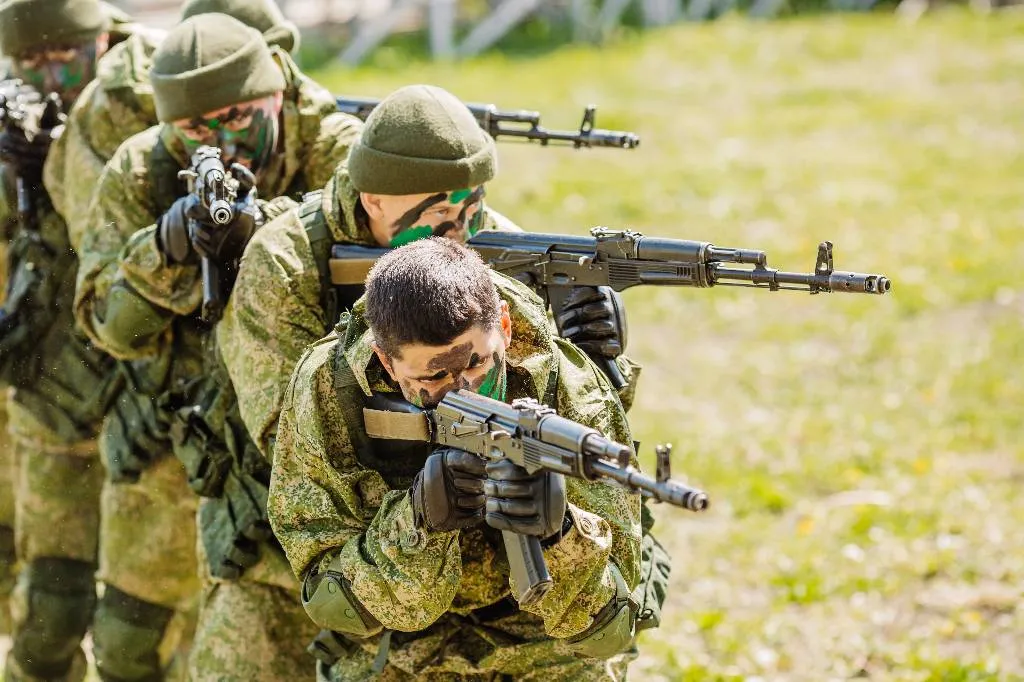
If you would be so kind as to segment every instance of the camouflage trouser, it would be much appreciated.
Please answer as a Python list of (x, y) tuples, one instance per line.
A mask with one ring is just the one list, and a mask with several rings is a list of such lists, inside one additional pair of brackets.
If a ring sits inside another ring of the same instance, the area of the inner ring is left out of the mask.
[[(299, 598), (300, 588), (282, 550), (264, 544), (260, 546), (260, 560), (235, 581), (218, 580), (211, 576), (202, 542), (196, 548), (204, 586), (204, 596), (189, 661), (189, 682), (224, 682), (234, 680), (250, 682), (275, 682), (279, 680), (300, 680), (312, 678), (315, 659), (306, 650), (320, 630), (307, 616)], [(197, 515), (197, 534), (201, 534), (200, 519)], [(210, 502), (202, 499), (200, 505)]]
[[(18, 661), (18, 642), (23, 640), (30, 649), (45, 646), (52, 637), (68, 648), (76, 647), (90, 618), (95, 599), (92, 574), (97, 560), (100, 505), (103, 472), (98, 459), (95, 440), (66, 444), (16, 403), (8, 403), (9, 425), (17, 472), (15, 522), (16, 549), (22, 569), (11, 602), (12, 622), (16, 645), (7, 659), (6, 679), (26, 680), (41, 679), (39, 675), (29, 674)], [(74, 659), (74, 672), (66, 679), (75, 679), (84, 673), (84, 654), (80, 648), (69, 653)], [(73, 618), (82, 625), (64, 630), (54, 619)], [(65, 582), (73, 577), (80, 584), (70, 593)]]
[[(196, 497), (188, 488), (184, 469), (178, 460), (169, 454), (159, 458), (143, 472), (137, 483), (104, 483), (102, 498), (102, 525), (100, 543), (100, 578), (108, 588), (113, 587), (121, 595), (120, 602), (139, 600), (155, 607), (147, 611), (166, 611), (169, 621), (157, 614), (158, 627), (146, 622), (145, 628), (163, 628), (163, 636), (159, 644), (160, 667), (183, 675), (200, 593), (201, 583), (197, 572), (195, 523)], [(102, 615), (109, 600), (105, 593), (98, 612)]]
[(537, 617), (520, 612), (483, 624), (457, 626), (444, 623), (446, 616), (412, 640), (404, 633), (394, 633), (388, 663), (379, 676), (375, 676), (372, 669), (377, 652), (373, 647), (350, 644), (345, 654), (331, 666), (317, 663), (317, 682), (354, 682), (368, 680), (383, 682), (619, 682), (626, 680), (627, 665), (638, 656), (635, 649), (605, 661), (576, 659), (565, 649), (563, 643), (543, 637)]
[(15, 511), (15, 487), (16, 473), (14, 452), (7, 428), (6, 390), (0, 388), (0, 634), (10, 634), (10, 617), (8, 599), (16, 581), (16, 555), (14, 541)]
[(275, 682), (279, 680), (300, 680), (312, 678), (315, 661), (306, 649), (320, 630), (309, 619), (299, 601), (298, 588), (293, 593), (281, 587), (249, 581), (244, 579), (236, 582), (212, 582), (208, 585), (189, 661), (190, 682), (224, 682), (234, 680), (252, 682)]

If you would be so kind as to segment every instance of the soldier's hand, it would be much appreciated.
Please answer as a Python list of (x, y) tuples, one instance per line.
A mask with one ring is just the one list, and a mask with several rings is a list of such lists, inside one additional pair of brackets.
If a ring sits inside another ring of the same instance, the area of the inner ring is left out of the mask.
[[(46, 97), (45, 108), (38, 123), (39, 129), (29, 138), (19, 122), (13, 120), (0, 131), (0, 160), (15, 169), (17, 173), (41, 177), (42, 169), (52, 143), (61, 137), (65, 128), (66, 117), (61, 111), (60, 99), (55, 96)], [(37, 107), (38, 95), (31, 91), (33, 96), (25, 99), (33, 101), (27, 103)], [(4, 116), (10, 115), (6, 110), (6, 103)]]
[(508, 460), (500, 460), (486, 464), (487, 480), (484, 487), (486, 499), (486, 523), (495, 529), (544, 538), (548, 538), (561, 530), (567, 509), (564, 475), (555, 472), (539, 471), (534, 474)]
[(257, 228), (263, 224), (263, 215), (255, 202), (240, 202), (235, 204), (235, 218), (226, 225), (215, 225), (208, 220), (199, 222), (198, 227), (192, 238), (192, 246), (199, 255), (220, 263), (230, 263), (240, 258), (248, 242)]
[(43, 129), (30, 140), (20, 128), (14, 127), (5, 128), (0, 134), (0, 160), (16, 169), (20, 173), (30, 172), (39, 175), (41, 171), (52, 143), (62, 135), (64, 129), (64, 125), (59, 125), (54, 128)]
[(198, 255), (193, 246), (189, 231), (189, 219), (201, 220), (202, 214), (198, 199), (191, 193), (176, 200), (166, 212), (159, 217), (157, 221), (156, 240), (157, 248), (166, 258), (169, 263), (176, 264), (194, 265), (198, 264)]
[(557, 325), (563, 338), (570, 340), (588, 355), (612, 359), (621, 355), (625, 348), (627, 338), (625, 309), (618, 293), (606, 286), (597, 287), (579, 286), (571, 289), (562, 308), (554, 312)]
[(453, 448), (440, 448), (428, 457), (422, 470), (416, 475), (410, 491), (413, 510), (417, 526), (436, 531), (446, 531), (472, 527), (484, 521), (484, 483), (486, 476), (485, 463), (473, 454)]

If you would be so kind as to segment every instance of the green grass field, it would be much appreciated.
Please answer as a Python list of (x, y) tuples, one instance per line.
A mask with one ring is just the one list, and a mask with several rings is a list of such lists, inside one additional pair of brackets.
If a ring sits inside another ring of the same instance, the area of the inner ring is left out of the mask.
[(381, 96), (405, 82), (429, 82), (447, 87), (466, 99), (541, 110), (549, 127), (573, 127), (585, 103), (599, 104), (599, 126), (637, 130), (644, 140), (637, 152), (559, 150), (504, 143), (501, 174), (489, 188), (488, 201), (529, 230), (582, 233), (595, 224), (767, 251), (775, 268), (810, 270), (820, 240), (836, 243), (836, 268), (885, 273), (895, 282), (887, 298), (740, 290), (630, 290), (631, 352), (646, 367), (632, 420), (649, 464), (655, 442), (675, 443), (675, 473), (710, 492), (714, 508), (702, 518), (660, 507), (658, 533), (674, 553), (673, 589), (662, 628), (644, 635), (633, 677), (644, 680), (1024, 680), (1024, 474), (1021, 410), (1024, 400), (1024, 289), (1017, 280), (1024, 258), (1022, 184), (1024, 173), (1024, 13), (979, 16), (953, 9), (907, 24), (894, 15), (835, 15), (762, 24), (739, 19), (654, 32), (600, 48), (565, 48), (537, 58), (490, 57), (460, 65), (413, 64), (316, 74), (337, 93)]

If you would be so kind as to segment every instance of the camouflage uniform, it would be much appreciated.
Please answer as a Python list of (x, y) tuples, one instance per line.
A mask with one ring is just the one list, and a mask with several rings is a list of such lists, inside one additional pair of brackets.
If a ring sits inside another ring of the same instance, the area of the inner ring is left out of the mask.
[[(152, 128), (128, 140), (105, 168), (82, 242), (82, 261), (75, 310), (80, 326), (102, 347), (141, 370), (137, 393), (157, 406), (150, 418), (164, 448), (141, 473), (137, 484), (108, 486), (102, 551), (101, 576), (141, 602), (171, 610), (179, 608), (201, 591), (196, 560), (196, 499), (189, 491), (189, 475), (178, 460), (166, 456), (169, 440), (176, 451), (190, 442), (191, 421), (177, 409), (193, 405), (207, 385), (203, 373), (216, 370), (203, 344), (209, 328), (198, 320), (197, 310), (202, 296), (197, 267), (167, 264), (155, 243), (156, 219), (186, 190), (176, 173), (189, 164), (186, 150), (170, 125)], [(284, 149), (274, 155), (258, 190), (263, 197), (292, 196), (328, 182), (334, 167), (347, 155), (348, 142), (358, 129), (358, 120), (335, 112), (334, 97), (303, 75), (284, 51), (274, 48), (271, 55), (285, 78), (281, 134)], [(213, 629), (204, 615), (192, 647), (196, 654), (215, 646), (222, 626), (237, 631), (239, 624), (223, 619)], [(145, 519), (137, 516), (142, 508), (148, 510)], [(206, 606), (218, 603), (213, 593)], [(274, 214), (273, 206), (264, 207), (269, 216)]]
[[(65, 197), (61, 183), (45, 184), (46, 193), (36, 197), (39, 243), (17, 230), (12, 191), (6, 186), (0, 200), (0, 220), (12, 227), (12, 275), (15, 295), (31, 292), (25, 300), (47, 301), (45, 308), (28, 304), (24, 309), (29, 342), (13, 349), (17, 369), (6, 377), (14, 385), (8, 407), (14, 456), (17, 462), (16, 546), (23, 568), (12, 605), (15, 630), (14, 645), (6, 661), (5, 679), (76, 679), (84, 675), (84, 658), (78, 644), (92, 616), (95, 601), (94, 572), (96, 567), (102, 471), (97, 460), (96, 437), (100, 422), (119, 385), (110, 361), (75, 330), (71, 307), (78, 264), (63, 215), (82, 215), (87, 199)], [(47, 180), (85, 173), (103, 161), (121, 139), (146, 126), (135, 122), (146, 112), (146, 99), (137, 97), (138, 85), (129, 82), (134, 61), (152, 50), (152, 37), (116, 9), (103, 4), (111, 49), (97, 62), (96, 77), (76, 100), (63, 135), (49, 149), (44, 175)], [(118, 122), (90, 137), (103, 144), (80, 154), (83, 123), (118, 118)], [(59, 14), (55, 6), (38, 3), (28, 11)], [(42, 274), (42, 281), (32, 285), (30, 273)], [(118, 95), (116, 112), (106, 93)]]
[[(566, 481), (573, 528), (544, 552), (555, 586), (535, 604), (521, 610), (509, 600), (508, 565), (497, 533), (484, 526), (463, 531), (435, 532), (415, 528), (408, 489), (409, 475), (397, 473), (402, 463), (387, 460), (371, 469), (356, 455), (348, 425), (361, 423), (350, 414), (359, 407), (342, 398), (346, 375), (354, 378), (361, 394), (398, 391), (374, 355), (361, 301), (339, 324), (338, 331), (308, 350), (300, 361), (285, 396), (277, 437), (269, 507), (271, 522), (297, 576), (330, 568), (343, 574), (359, 604), (387, 630), (394, 630), (382, 679), (543, 679), (547, 680), (624, 679), (628, 654), (604, 662), (575, 658), (563, 640), (586, 631), (596, 613), (617, 593), (613, 563), (630, 591), (640, 581), (640, 499), (619, 489), (573, 479)], [(518, 282), (491, 273), (500, 297), (509, 304), (513, 324), (512, 343), (507, 352), (508, 400), (528, 396), (555, 406), (561, 415), (593, 427), (619, 442), (632, 442), (622, 406), (600, 371), (572, 344), (552, 337), (540, 299)], [(360, 640), (342, 640), (341, 658), (330, 667), (319, 666), (318, 680), (366, 680), (375, 654), (388, 648), (379, 635)]]

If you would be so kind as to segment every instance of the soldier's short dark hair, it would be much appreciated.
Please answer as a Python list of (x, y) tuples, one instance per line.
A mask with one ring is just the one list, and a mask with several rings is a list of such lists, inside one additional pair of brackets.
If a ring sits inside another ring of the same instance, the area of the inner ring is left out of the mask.
[(452, 240), (438, 236), (412, 242), (387, 253), (374, 264), (366, 280), (365, 315), (377, 345), (389, 357), (401, 358), (399, 347), (415, 343), (434, 346), (445, 345), (477, 324), (491, 330), (499, 321), (499, 299), (488, 268), (475, 252)]

